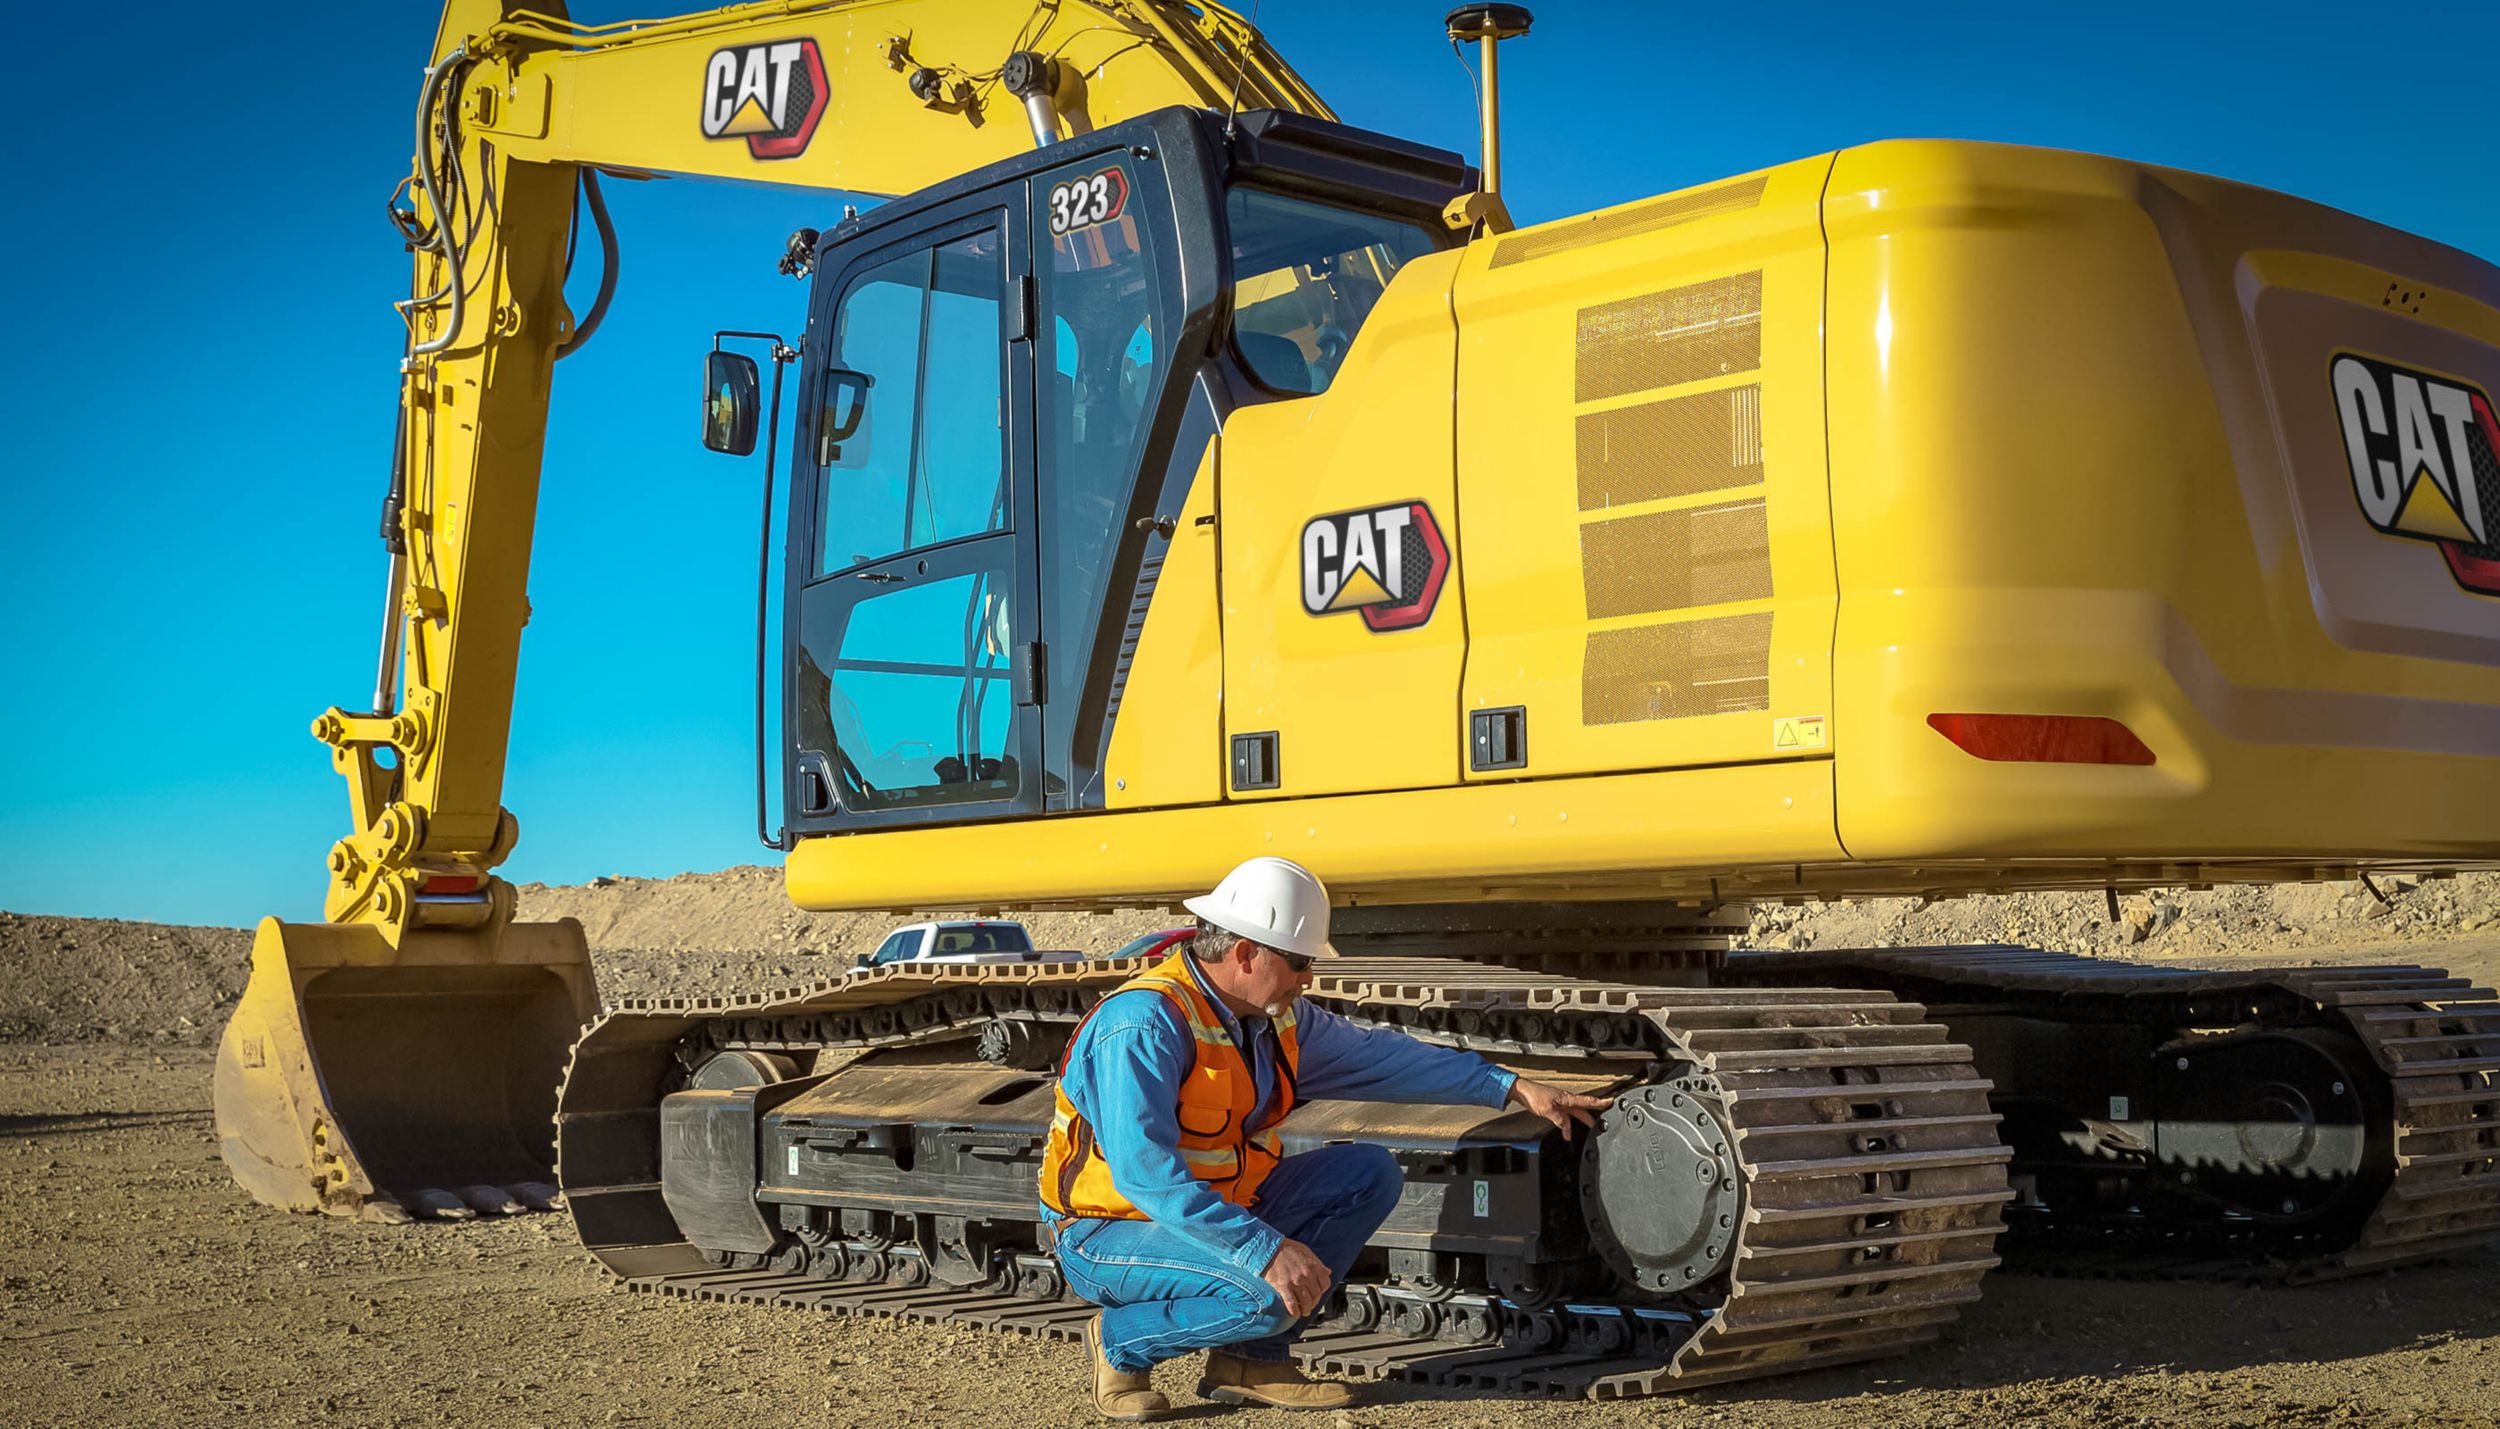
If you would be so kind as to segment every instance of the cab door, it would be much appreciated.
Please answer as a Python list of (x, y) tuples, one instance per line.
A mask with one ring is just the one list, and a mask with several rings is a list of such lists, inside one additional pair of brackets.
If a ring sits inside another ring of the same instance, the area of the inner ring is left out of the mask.
[(818, 273), (791, 525), (792, 645), (787, 672), (791, 828), (800, 833), (1036, 813), (1042, 802), (1035, 584), (1030, 345), (1017, 296), (1025, 270), (1021, 185), (921, 215), (902, 233), (875, 232), (830, 253)]

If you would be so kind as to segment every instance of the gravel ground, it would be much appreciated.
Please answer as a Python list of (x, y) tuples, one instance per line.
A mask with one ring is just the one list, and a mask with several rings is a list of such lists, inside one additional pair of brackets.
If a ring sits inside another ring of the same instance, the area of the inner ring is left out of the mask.
[[(0, 1422), (72, 1426), (138, 1424), (850, 1425), (910, 1420), (1019, 1429), (1089, 1422), (1077, 1349), (982, 1334), (630, 1296), (607, 1285), (558, 1216), (389, 1227), (279, 1214), (247, 1202), (216, 1160), (209, 1108), (210, 1042), (239, 985), (248, 933), (0, 915), (0, 1405)], [(1373, 1387), (1364, 1406), (1329, 1427), (1635, 1423), (1768, 1426), (2193, 1425), (2500, 1424), (2500, 1249), (2336, 1286), (2272, 1289), (1993, 1277), (1984, 1300), (1935, 1347), (1894, 1361), (1632, 1404), (1552, 1404)], [(2031, 928), (2034, 943), (2227, 966), (2245, 960), (2436, 963), (2489, 983), (2500, 968), (2489, 881), (2396, 889), (2393, 907), (2342, 889), (2246, 890), (2129, 901), (2119, 924), (2093, 929), (2098, 898), (1766, 910), (1757, 940), (1925, 942)], [(755, 870), (683, 880), (623, 880), (584, 890), (532, 890), (536, 914), (590, 915), (603, 984), (619, 991), (808, 977), (889, 919), (837, 926), (776, 908)], [(1163, 1384), (1191, 1414), (1247, 1426), (1287, 1418), (1198, 1404), (1189, 1360), (1165, 1367)], [(781, 928), (745, 953), (649, 945), (654, 927), (708, 939)], [(1050, 929), (1093, 948), (1161, 918), (1144, 912)]]

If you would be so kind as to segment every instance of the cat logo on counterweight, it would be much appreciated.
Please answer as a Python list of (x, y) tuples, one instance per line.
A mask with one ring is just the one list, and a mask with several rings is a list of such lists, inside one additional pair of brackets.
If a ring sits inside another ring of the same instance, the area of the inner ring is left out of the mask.
[(2500, 595), (2500, 420), (2487, 393), (2467, 383), (2344, 352), (2331, 362), (2331, 379), (2351, 477), (2364, 519), (2380, 533), (2436, 543), (2459, 585), (2482, 594)]
[(1427, 506), (1418, 500), (1315, 517), (1303, 529), (1301, 541), (1302, 600), (1307, 612), (1314, 615), (1359, 611), (1366, 626), (1376, 633), (1419, 627), (1429, 620), (1450, 567), (1449, 550)]
[(703, 135), (714, 140), (744, 138), (753, 157), (759, 160), (795, 158), (804, 151), (827, 106), (828, 84), (822, 59), (814, 39), (798, 38), (720, 49), (712, 53), (706, 66), (701, 117)]

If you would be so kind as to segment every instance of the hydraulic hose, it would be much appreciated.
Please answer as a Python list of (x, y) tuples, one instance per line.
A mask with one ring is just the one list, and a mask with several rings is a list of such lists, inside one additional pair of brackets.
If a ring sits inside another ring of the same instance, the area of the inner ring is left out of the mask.
[(602, 321), (615, 291), (619, 267), (619, 247), (610, 215), (606, 206), (596, 170), (586, 167), (581, 172), (582, 187), (601, 243), (602, 275), (598, 289), (588, 313), (576, 326), (573, 336), (555, 349), (555, 357), (560, 360), (578, 350), (590, 340)]
[[(466, 61), (465, 43), (427, 70), (417, 111), (415, 165), (417, 178), (433, 219), (434, 235), (428, 248), (441, 254), (449, 265), (447, 288), (450, 312), (446, 325), (440, 335), (411, 347), (410, 358), (429, 356), (447, 349), (455, 339), (462, 324), (465, 304), (463, 254), (451, 237), (451, 225), (429, 155), (431, 118), (448, 77)], [(446, 112), (447, 142), (453, 164), (458, 162), (456, 136), (447, 132), (450, 121)]]

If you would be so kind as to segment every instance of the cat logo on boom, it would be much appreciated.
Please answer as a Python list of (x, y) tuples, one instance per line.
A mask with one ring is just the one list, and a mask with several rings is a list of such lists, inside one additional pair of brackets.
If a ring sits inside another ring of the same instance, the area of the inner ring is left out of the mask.
[(2468, 383), (2342, 352), (2332, 360), (2331, 379), (2352, 481), (2364, 517), (2378, 532), (2436, 543), (2459, 585), (2482, 594), (2500, 595), (2500, 419), (2488, 394)]
[(744, 138), (753, 158), (764, 160), (795, 158), (804, 151), (827, 106), (828, 84), (822, 59), (814, 39), (796, 38), (716, 50), (706, 63), (701, 130), (708, 139)]
[(1316, 517), (1303, 528), (1301, 540), (1302, 597), (1306, 611), (1314, 615), (1359, 611), (1366, 626), (1375, 633), (1419, 627), (1429, 620), (1450, 566), (1449, 550), (1427, 506), (1418, 500)]

